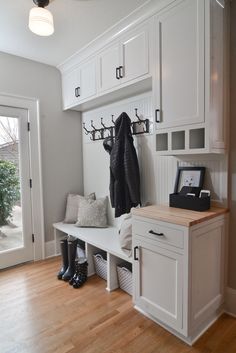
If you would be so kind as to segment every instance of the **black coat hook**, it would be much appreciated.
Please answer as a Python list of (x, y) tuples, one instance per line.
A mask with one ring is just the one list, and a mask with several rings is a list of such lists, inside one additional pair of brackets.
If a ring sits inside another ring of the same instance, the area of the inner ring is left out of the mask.
[(87, 135), (91, 132), (88, 130), (87, 129), (84, 122), (83, 123), (83, 129), (85, 130), (85, 134)]
[(112, 122), (115, 126), (114, 115), (111, 115), (112, 119)]
[(96, 130), (95, 126), (93, 124), (93, 120), (91, 120), (91, 127), (95, 130)]
[(101, 116), (101, 124), (104, 128), (105, 130), (106, 128), (106, 127), (104, 123), (103, 122), (103, 118)]
[(138, 114), (138, 110), (139, 109), (135, 108), (135, 115), (138, 119), (139, 124), (141, 124), (142, 120)]

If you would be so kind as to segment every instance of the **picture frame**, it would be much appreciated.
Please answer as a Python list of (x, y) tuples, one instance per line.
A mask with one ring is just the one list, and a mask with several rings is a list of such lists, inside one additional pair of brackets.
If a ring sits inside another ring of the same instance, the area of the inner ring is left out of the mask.
[(193, 187), (202, 188), (204, 183), (205, 171), (205, 167), (191, 166), (184, 166), (182, 167), (178, 167), (176, 177), (174, 191), (175, 194), (179, 193), (183, 186)]

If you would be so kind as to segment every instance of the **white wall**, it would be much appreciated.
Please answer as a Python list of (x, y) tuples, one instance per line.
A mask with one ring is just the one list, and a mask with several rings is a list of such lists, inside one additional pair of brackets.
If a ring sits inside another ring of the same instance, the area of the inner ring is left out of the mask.
[(42, 155), (43, 193), (44, 201), (45, 234), (46, 241), (52, 240), (53, 234), (52, 223), (63, 219), (64, 213), (66, 194), (69, 192), (83, 192), (82, 157), (81, 130), (81, 121), (79, 113), (71, 111), (65, 112), (62, 111), (61, 95), (61, 83), (59, 71), (53, 67), (0, 52), (0, 92), (22, 96), (36, 98), (40, 100), (40, 112)]

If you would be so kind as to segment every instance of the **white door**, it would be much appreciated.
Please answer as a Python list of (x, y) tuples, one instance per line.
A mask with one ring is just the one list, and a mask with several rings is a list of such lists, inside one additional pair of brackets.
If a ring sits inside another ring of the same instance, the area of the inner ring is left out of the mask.
[(154, 95), (156, 114), (156, 128), (166, 128), (179, 126), (196, 123), (204, 122), (204, 1), (200, 0), (184, 0), (175, 5), (170, 9), (164, 12), (156, 18), (156, 35), (157, 77), (154, 89)]
[(121, 42), (123, 67), (121, 69), (122, 83), (135, 79), (148, 73), (149, 69), (149, 57), (148, 34), (148, 30), (147, 26), (136, 30), (125, 37), (123, 39)]
[(134, 300), (136, 305), (145, 312), (178, 331), (183, 330), (183, 296), (182, 292), (183, 284), (183, 270), (182, 255), (163, 249), (140, 240), (135, 235), (133, 244), (134, 248)]
[(0, 106), (0, 269), (28, 261), (33, 259), (32, 215), (31, 204), (31, 189), (30, 166), (29, 138), (28, 123), (28, 114), (27, 110)]
[(99, 70), (100, 76), (99, 85), (100, 91), (105, 91), (114, 88), (114, 87), (119, 85), (121, 80), (119, 76), (120, 56), (120, 44), (121, 43), (117, 42), (109, 46), (102, 51), (99, 56)]
[(70, 71), (62, 74), (62, 83), (63, 99), (63, 103), (64, 109), (66, 109), (77, 105), (80, 99), (80, 93), (81, 95), (80, 88), (80, 72), (79, 68), (77, 68)]
[(83, 100), (91, 97), (95, 95), (96, 93), (96, 64), (95, 59), (83, 64), (80, 68), (80, 96), (80, 100)]

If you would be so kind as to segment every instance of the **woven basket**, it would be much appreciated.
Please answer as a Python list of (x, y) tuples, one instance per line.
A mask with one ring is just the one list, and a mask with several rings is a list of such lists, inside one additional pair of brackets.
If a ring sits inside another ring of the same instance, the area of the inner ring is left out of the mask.
[(126, 292), (131, 295), (133, 294), (133, 289), (132, 270), (132, 265), (129, 263), (123, 263), (117, 266), (118, 279), (120, 288)]
[(107, 266), (106, 253), (102, 252), (98, 253), (93, 255), (95, 270), (95, 271), (97, 275), (105, 280), (107, 280)]

